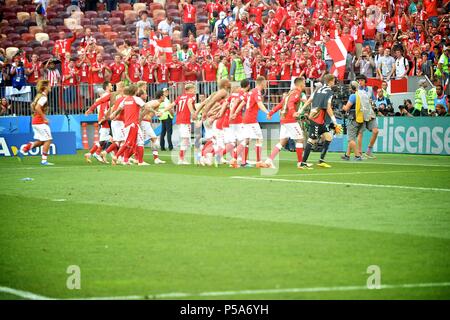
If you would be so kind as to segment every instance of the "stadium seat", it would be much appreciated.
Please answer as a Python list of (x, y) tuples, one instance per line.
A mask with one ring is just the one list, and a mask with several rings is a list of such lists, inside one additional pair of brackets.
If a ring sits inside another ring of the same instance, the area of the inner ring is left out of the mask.
[(134, 37), (127, 40), (130, 42), (131, 46), (136, 46), (137, 44), (137, 42), (135, 38)]
[(103, 39), (105, 39), (105, 37), (103, 33), (96, 31), (98, 32), (93, 32), (93, 35), (96, 40)]
[(26, 47), (21, 47), (22, 50), (26, 52), (25, 53), (28, 55), (31, 55), (33, 52), (33, 48), (25, 46)]
[(127, 30), (125, 25), (115, 24), (113, 25), (112, 26), (112, 31), (116, 32), (125, 31)]
[(55, 32), (48, 34), (49, 38), (54, 41), (58, 40), (59, 39), (59, 35), (58, 32)]
[(120, 38), (119, 38), (115, 40), (115, 42), (117, 45), (118, 46), (123, 45), (124, 44), (124, 40)]
[(121, 18), (117, 17), (111, 17), (109, 20), (109, 24), (112, 25), (123, 25), (123, 22)]
[(197, 20), (196, 18), (197, 23), (208, 23), (208, 17), (206, 16), (197, 16)]
[(14, 45), (20, 48), (23, 47), (27, 46), (27, 42), (19, 39), (19, 40), (14, 41)]
[(101, 11), (99, 12), (98, 13), (98, 17), (104, 19), (104, 20), (108, 20), (111, 16), (111, 13), (108, 11)]
[(126, 30), (132, 33), (133, 34), (135, 34), (136, 28), (134, 24), (128, 24), (130, 25), (126, 25)]
[(124, 38), (128, 38), (132, 37), (132, 33), (128, 31), (122, 31), (117, 34), (120, 36), (120, 37), (126, 39)]
[(28, 42), (34, 40), (35, 38), (33, 34), (29, 33), (22, 33), (21, 35), (21, 39), (24, 41)]
[(42, 32), (43, 32), (43, 28), (41, 27), (36, 26), (32, 26), (29, 28), (29, 32), (34, 35), (37, 33)]
[(7, 49), (5, 48), (9, 47), (12, 47), (13, 45), (14, 44), (10, 41), (8, 40), (4, 40), (0, 43), (0, 47)]
[(104, 47), (110, 45), (111, 43), (109, 39), (107, 38), (105, 39), (100, 39), (96, 41), (97, 45), (100, 45)]
[(41, 45), (44, 41), (48, 41), (49, 39), (49, 34), (45, 33), (36, 33), (35, 35), (35, 39), (41, 43)]
[(76, 29), (74, 28), (78, 25), (78, 21), (76, 19), (72, 18), (68, 18), (64, 19), (64, 26), (71, 30)]
[(98, 31), (103, 33), (107, 32), (112, 31), (112, 29), (111, 25), (99, 25), (98, 27)]
[(43, 41), (41, 45), (42, 46), (48, 48), (46, 49), (54, 47), (55, 43), (54, 41), (50, 40), (45, 40), (47, 41)]
[(91, 19), (96, 18), (98, 17), (98, 13), (95, 11), (85, 11), (84, 16), (86, 17), (84, 18)]
[(44, 32), (49, 34), (55, 32), (57, 32), (57, 28), (54, 26), (46, 25), (48, 26), (44, 27)]
[(30, 14), (27, 12), (18, 12), (17, 15), (17, 19), (23, 23), (26, 20), (30, 20)]
[(123, 21), (124, 17), (124, 13), (122, 11), (118, 10), (115, 10), (111, 12), (111, 16), (110, 20), (111, 22), (111, 18), (120, 18), (121, 21)]
[(49, 49), (44, 47), (36, 47), (38, 48), (34, 48), (33, 51), (34, 54), (40, 55), (49, 53), (50, 47)]
[(41, 46), (41, 43), (33, 38), (34, 39), (30, 41), (27, 43), (27, 47), (28, 46), (34, 49), (35, 48)]
[(21, 39), (20, 35), (16, 33), (9, 33), (8, 36), (8, 40), (12, 41), (13, 42), (17, 41)]
[[(165, 19), (166, 15), (166, 14), (165, 10), (162, 10), (158, 9), (153, 11), (153, 19), (155, 20), (159, 19), (161, 20)], [(157, 25), (156, 22), (155, 25)]]
[(87, 28), (91, 29), (92, 32), (98, 32), (98, 26), (89, 24), (89, 25), (84, 26), (85, 30)]
[(45, 62), (52, 58), (54, 56), (52, 55), (47, 53), (43, 53), (45, 54), (40, 55), (39, 60), (43, 62)]
[(59, 18), (52, 18), (54, 19), (50, 19), (47, 23), (50, 25), (56, 26), (60, 26), (64, 25), (64, 20)]
[(113, 41), (118, 37), (118, 33), (117, 32), (109, 31), (104, 33), (106, 34), (105, 35), (106, 39), (110, 39), (108, 40)]
[(120, 11), (132, 10), (132, 8), (131, 4), (127, 3), (119, 3), (119, 5), (118, 6)]
[(55, 18), (57, 18), (57, 14), (54, 12), (47, 12), (47, 20), (49, 21)]
[(138, 17), (138, 15), (135, 11), (131, 10), (125, 10), (124, 13), (124, 17), (125, 23), (127, 20), (131, 20), (136, 21)]
[(58, 3), (60, 1), (57, 1), (57, 3), (53, 5), (49, 7), (51, 8), (50, 9), (56, 12), (60, 12), (65, 11), (65, 9), (64, 5)]
[(146, 3), (135, 3), (133, 6), (133, 10), (137, 13), (139, 14), (142, 10), (143, 11), (147, 9)]
[(80, 23), (82, 26), (86, 26), (91, 24), (91, 20), (86, 18), (81, 18)]
[(151, 3), (149, 6), (151, 11), (158, 10), (163, 10), (164, 8), (162, 4), (158, 3)]

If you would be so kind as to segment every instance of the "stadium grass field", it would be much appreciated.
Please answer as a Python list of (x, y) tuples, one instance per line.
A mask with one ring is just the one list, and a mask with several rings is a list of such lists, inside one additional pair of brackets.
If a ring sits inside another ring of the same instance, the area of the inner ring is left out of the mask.
[[(379, 154), (377, 159), (359, 163), (339, 161), (340, 154), (331, 153), (327, 156), (334, 168), (300, 171), (295, 168), (295, 153), (281, 152), (280, 170), (274, 175), (258, 169), (242, 169), (165, 165), (114, 167), (97, 163), (86, 164), (80, 151), (77, 155), (51, 157), (54, 167), (39, 166), (39, 158), (29, 157), (20, 162), (14, 158), (0, 158), (0, 220), (0, 299), (34, 298), (26, 294), (13, 294), (4, 288), (10, 288), (57, 299), (106, 297), (173, 299), (450, 299), (450, 157)], [(66, 286), (68, 265), (78, 265), (81, 270), (81, 290), (69, 290)], [(369, 275), (366, 268), (371, 265), (380, 266), (382, 290), (370, 290), (365, 287)], [(162, 159), (170, 161), (170, 154), (162, 152)], [(317, 160), (319, 154), (313, 154), (311, 162)], [(152, 163), (148, 149), (146, 159)], [(21, 181), (30, 176), (34, 181)]]

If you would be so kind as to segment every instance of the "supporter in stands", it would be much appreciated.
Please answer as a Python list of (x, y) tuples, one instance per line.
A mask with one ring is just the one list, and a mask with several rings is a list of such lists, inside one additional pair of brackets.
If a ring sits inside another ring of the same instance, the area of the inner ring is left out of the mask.
[(149, 37), (150, 29), (154, 27), (154, 24), (152, 19), (148, 17), (148, 12), (143, 10), (140, 14), (140, 19), (136, 24), (136, 31), (135, 33), (136, 37), (136, 41), (138, 44), (139, 48), (142, 48), (142, 42), (145, 40), (149, 41)]
[(10, 114), (11, 106), (6, 98), (1, 98), (0, 105), (0, 116), (5, 116)]
[(167, 15), (165, 19), (160, 22), (157, 27), (159, 32), (164, 36), (172, 36), (173, 34), (174, 27), (176, 26), (173, 20), (173, 17), (169, 15)]
[(377, 69), (377, 73), (380, 80), (384, 80), (389, 81), (393, 75), (394, 69), (395, 59), (390, 55), (391, 51), (391, 49), (387, 48), (385, 49), (384, 50), (384, 56), (380, 58), (378, 64)]
[(179, 9), (182, 13), (182, 20), (183, 24), (182, 35), (184, 37), (188, 37), (190, 31), (196, 38), (196, 25), (195, 27), (196, 19), (196, 7), (192, 4), (192, 0), (181, 0), (179, 4)]
[(359, 74), (362, 74), (369, 78), (373, 77), (373, 76), (376, 66), (374, 59), (372, 57), (370, 50), (363, 49), (362, 54), (357, 60), (354, 67), (359, 68)]

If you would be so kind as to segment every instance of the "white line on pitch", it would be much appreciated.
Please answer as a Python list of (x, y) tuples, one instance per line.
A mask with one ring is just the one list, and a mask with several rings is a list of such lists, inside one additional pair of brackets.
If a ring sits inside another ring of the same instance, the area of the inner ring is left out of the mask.
[(0, 292), (6, 293), (17, 296), (23, 298), (31, 300), (52, 300), (54, 299), (45, 296), (34, 294), (35, 293), (20, 290), (7, 287), (0, 286)]
[[(405, 163), (379, 162), (378, 160), (374, 160), (354, 161), (342, 161), (344, 160), (339, 161), (330, 160), (326, 162), (333, 163), (339, 163), (351, 165), (383, 165), (391, 165), (410, 166), (414, 166), (435, 167), (446, 167), (450, 168), (450, 164), (427, 164), (419, 163), (421, 164), (409, 163)], [(297, 162), (297, 160), (295, 159), (281, 159), (281, 161)]]
[(362, 172), (358, 171), (354, 172), (348, 172), (316, 173), (318, 174), (310, 173), (285, 174), (279, 175), (277, 174), (273, 176), (275, 177), (299, 176), (324, 176), (345, 175), (350, 175), (371, 174), (381, 174), (402, 173), (414, 173), (435, 172), (446, 172), (449, 170), (423, 170), (419, 171), (415, 170), (400, 170), (396, 171), (372, 171)]
[(233, 176), (229, 178), (236, 179), (250, 180), (273, 181), (280, 182), (301, 183), (305, 183), (337, 185), (341, 185), (360, 186), (364, 187), (387, 188), (408, 189), (413, 190), (436, 191), (450, 192), (450, 189), (440, 188), (417, 187), (396, 185), (390, 185), (368, 184), (362, 183), (340, 182), (325, 181), (305, 180), (291, 180), (287, 179), (265, 178), (252, 177), (238, 176)]
[[(371, 290), (364, 286), (337, 286), (335, 287), (323, 287), (301, 288), (268, 289), (241, 290), (233, 291), (215, 291), (211, 292), (189, 293), (178, 292), (157, 294), (138, 295), (122, 296), (102, 297), (74, 298), (70, 300), (125, 300), (148, 299), (180, 298), (195, 297), (214, 297), (223, 296), (246, 295), (271, 294), (286, 293), (300, 293), (323, 292), (346, 291), (350, 291)], [(439, 283), (425, 283), (409, 284), (387, 285), (381, 285), (380, 289), (394, 289), (417, 288), (444, 287), (450, 287), (450, 282), (441, 282)], [(29, 292), (5, 287), (0, 287), (0, 292), (9, 293), (23, 298), (35, 300), (44, 300), (55, 299)], [(376, 289), (372, 289), (373, 291), (377, 291)]]

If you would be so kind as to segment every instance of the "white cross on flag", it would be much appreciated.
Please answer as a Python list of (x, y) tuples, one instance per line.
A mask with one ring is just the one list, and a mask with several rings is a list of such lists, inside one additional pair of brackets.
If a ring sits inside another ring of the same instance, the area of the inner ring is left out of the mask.
[(170, 37), (171, 36), (165, 36), (160, 40), (156, 40), (156, 47), (158, 55), (161, 54), (165, 53), (166, 57), (166, 61), (168, 62), (172, 61), (172, 55), (173, 51), (172, 46), (172, 41)]
[(350, 43), (350, 39), (347, 37), (342, 38), (338, 36), (337, 38), (326, 43), (326, 48), (334, 63), (332, 67), (330, 72), (341, 80), (343, 80), (345, 73), (346, 61), (348, 50)]

